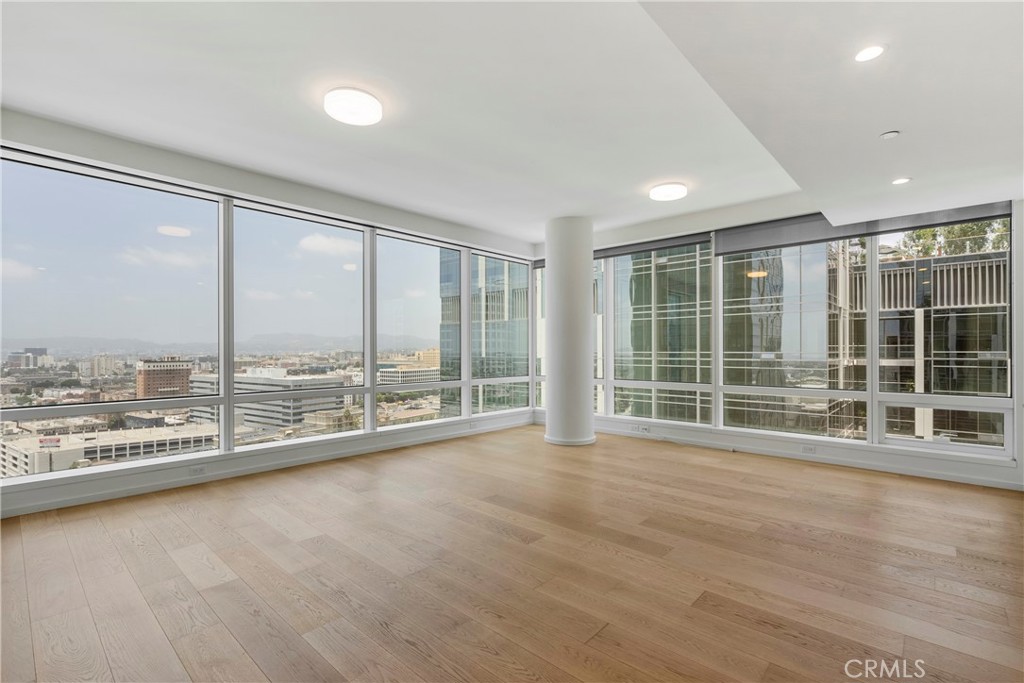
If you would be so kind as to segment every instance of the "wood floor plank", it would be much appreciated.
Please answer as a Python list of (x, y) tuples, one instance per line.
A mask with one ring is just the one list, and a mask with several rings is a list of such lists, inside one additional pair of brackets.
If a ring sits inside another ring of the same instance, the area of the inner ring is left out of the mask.
[(418, 586), (450, 604), (481, 623), (581, 680), (622, 681), (640, 680), (644, 677), (639, 670), (615, 660), (568, 636), (548, 628), (532, 617), (482, 594), (474, 592), (467, 586), (432, 568), (428, 568), (408, 577)]
[(717, 683), (738, 680), (728, 674), (710, 668), (681, 654), (633, 634), (629, 630), (613, 624), (609, 624), (587, 642), (590, 646), (622, 661), (628, 662), (644, 672), (653, 680), (671, 682), (677, 681), (691, 683)]
[(192, 545), (179, 548), (168, 552), (172, 559), (181, 571), (198, 591), (237, 579), (237, 575), (204, 543), (200, 542)]
[(20, 518), (10, 518), (0, 521), (0, 681), (23, 682), (36, 680), (26, 579), (25, 575)]
[(148, 584), (139, 588), (167, 636), (172, 640), (180, 639), (193, 632), (219, 624), (220, 620), (191, 583), (183, 576), (177, 576), (160, 582)]
[(449, 630), (466, 621), (466, 617), (443, 602), (417, 589), (397, 575), (354, 550), (326, 535), (322, 535), (303, 542), (304, 546), (322, 559), (334, 569), (349, 577), (362, 588), (390, 606), (403, 612), (409, 621), (432, 633)]
[(332, 607), (303, 585), (291, 574), (281, 569), (270, 558), (248, 543), (223, 548), (218, 552), (226, 564), (300, 635), (319, 627), (336, 619), (340, 616)]
[(340, 618), (305, 634), (304, 638), (331, 664), (337, 669), (345, 680), (378, 683), (404, 683), (424, 680), (389, 652), (356, 628), (345, 619)]
[(360, 525), (350, 523), (346, 520), (333, 519), (329, 522), (320, 522), (315, 525), (329, 536), (354, 549), (398, 576), (404, 576), (424, 568), (425, 564), (400, 548), (390, 543), (379, 534), (370, 532)]
[(758, 680), (770, 661), (749, 653), (739, 647), (739, 640), (728, 641), (705, 634), (696, 629), (682, 629), (654, 618), (648, 614), (613, 602), (600, 601), (597, 596), (562, 579), (555, 579), (537, 590), (560, 599), (580, 609), (586, 610), (616, 626), (634, 632), (646, 640), (671, 649), (679, 648), (690, 658), (721, 676), (734, 678), (738, 680)]
[(320, 563), (321, 561), (286, 536), (260, 520), (258, 523), (237, 528), (236, 530), (243, 538), (270, 558), (283, 570), (289, 573), (296, 573)]
[(185, 668), (194, 681), (217, 682), (247, 682), (268, 681), (260, 669), (223, 624), (218, 623), (188, 633), (171, 642)]
[(704, 610), (719, 617), (791, 642), (817, 654), (843, 662), (853, 659), (873, 659), (878, 660), (894, 658), (899, 652), (889, 652), (868, 646), (846, 638), (839, 634), (809, 626), (768, 611), (755, 608), (711, 592), (705, 592), (693, 605), (694, 609)]
[[(155, 508), (156, 514), (148, 514), (143, 517), (143, 521), (149, 530), (165, 550), (169, 552), (179, 548), (192, 545), (201, 542), (200, 538), (167, 506), (158, 504)], [(138, 504), (135, 509), (139, 511)]]
[(62, 522), (78, 575), (81, 579), (98, 578), (127, 570), (121, 555), (102, 522), (98, 517), (83, 517)]
[(88, 606), (32, 621), (32, 637), (37, 679), (41, 681), (114, 681)]
[(539, 425), (478, 435), (4, 520), (0, 530), (1, 680), (219, 680), (445, 682), (552, 681), (724, 681), (798, 683), (851, 680), (842, 669), (847, 659), (923, 662), (923, 683), (1024, 682), (1024, 495), (1017, 492), (604, 434), (591, 447), (567, 448), (546, 444)]
[(96, 628), (114, 680), (129, 683), (189, 681), (189, 677), (149, 606), (131, 575), (126, 571), (102, 577), (87, 579), (83, 582)]
[(290, 513), (277, 504), (273, 503), (253, 506), (250, 511), (257, 517), (293, 541), (300, 541), (320, 535), (322, 532), (310, 524)]
[(492, 672), (499, 681), (524, 681), (558, 683), (575, 683), (578, 679), (509, 639), (474, 621), (469, 621), (444, 634), (445, 640), (475, 659), (485, 668)]
[(394, 655), (426, 681), (460, 681), (495, 680), (494, 676), (464, 655), (458, 653), (428, 630), (424, 630), (420, 624), (406, 620), (402, 612), (361, 588), (343, 573), (325, 563), (296, 575), (306, 585), (330, 602), (356, 627)]
[(1021, 671), (1024, 665), (1024, 648), (1016, 666), (1012, 668), (995, 664), (987, 660), (956, 651), (916, 638), (908, 637), (905, 641), (905, 647), (902, 653), (903, 657), (912, 662), (921, 660), (924, 670), (940, 670), (970, 680), (983, 681), (987, 683), (1018, 683), (1023, 679)]
[(88, 606), (67, 540), (58, 514), (53, 511), (24, 516), (21, 520), (25, 575), (31, 619), (35, 621)]
[(148, 529), (143, 524), (139, 527), (119, 528), (111, 532), (111, 537), (125, 564), (139, 586), (145, 585), (181, 575), (181, 570)]
[(567, 634), (584, 643), (604, 626), (606, 621), (550, 597), (542, 592), (530, 589), (485, 568), (470, 559), (449, 551), (442, 550), (432, 556), (432, 566), (467, 585), (477, 592), (487, 595), (507, 605), (530, 613), (543, 623), (556, 630)]
[(339, 673), (325, 660), (264, 601), (239, 579), (204, 590), (200, 593), (210, 605), (233, 636), (266, 676), (271, 681), (336, 681)]

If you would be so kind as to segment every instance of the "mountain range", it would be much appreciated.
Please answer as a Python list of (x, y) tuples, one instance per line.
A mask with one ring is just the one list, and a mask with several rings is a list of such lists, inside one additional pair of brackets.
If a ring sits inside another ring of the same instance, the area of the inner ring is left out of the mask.
[[(20, 351), (27, 347), (45, 347), (53, 357), (80, 357), (100, 354), (123, 355), (216, 355), (218, 344), (211, 342), (191, 342), (162, 344), (133, 338), (111, 338), (62, 336), (57, 337), (23, 338), (3, 338), (0, 349), (4, 359), (12, 351)], [(242, 354), (265, 354), (338, 351), (361, 351), (362, 339), (358, 334), (340, 337), (287, 333), (254, 335), (247, 340), (236, 340), (236, 352)], [(378, 350), (386, 352), (412, 351), (438, 346), (438, 341), (412, 335), (396, 335), (380, 334), (378, 338)]]

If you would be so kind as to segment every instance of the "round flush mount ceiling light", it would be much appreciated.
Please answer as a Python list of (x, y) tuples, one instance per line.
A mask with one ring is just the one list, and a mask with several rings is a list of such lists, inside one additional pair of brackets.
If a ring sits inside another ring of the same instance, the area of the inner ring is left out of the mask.
[(894, 185), (900, 185), (908, 183), (912, 180), (908, 177), (901, 177), (893, 180), (892, 183)]
[(687, 189), (685, 185), (681, 183), (666, 183), (654, 187), (650, 189), (649, 194), (650, 199), (657, 201), (672, 201), (680, 199), (687, 195)]
[(879, 137), (883, 140), (889, 140), (895, 138), (900, 135), (901, 132), (898, 130), (892, 130), (881, 133)]
[(854, 58), (856, 62), (864, 62), (872, 60), (880, 56), (885, 51), (885, 47), (874, 45), (876, 46), (870, 46), (863, 49), (856, 54)]
[(336, 120), (350, 125), (365, 126), (376, 124), (383, 119), (383, 108), (380, 100), (367, 92), (353, 88), (344, 87), (331, 90), (324, 97), (324, 109), (327, 114)]

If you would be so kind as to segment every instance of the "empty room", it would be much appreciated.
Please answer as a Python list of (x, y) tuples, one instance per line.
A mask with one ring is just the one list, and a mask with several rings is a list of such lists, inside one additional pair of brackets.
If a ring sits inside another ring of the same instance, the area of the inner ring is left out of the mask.
[(1024, 3), (1011, 2), (4, 2), (0, 21), (0, 257), (0, 681), (469, 683), (484, 682), (1024, 683), (1024, 673), (1024, 237)]

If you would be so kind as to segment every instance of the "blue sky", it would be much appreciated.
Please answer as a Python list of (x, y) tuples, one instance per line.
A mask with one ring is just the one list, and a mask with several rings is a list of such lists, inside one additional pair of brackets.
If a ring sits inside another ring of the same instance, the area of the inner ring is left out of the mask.
[[(217, 203), (4, 160), (2, 180), (3, 337), (77, 336), (139, 339), (158, 343), (217, 342)], [(243, 341), (254, 335), (285, 333), (346, 336), (362, 333), (362, 234), (356, 231), (239, 208), (235, 218), (236, 338)], [(384, 237), (379, 242), (379, 329), (383, 333), (437, 338), (440, 313), (438, 248)]]

